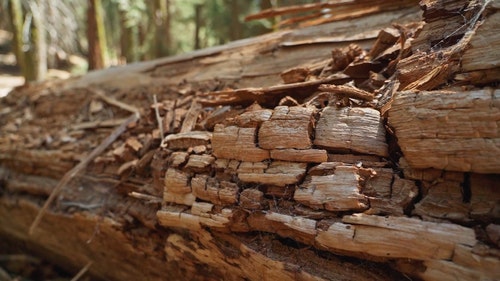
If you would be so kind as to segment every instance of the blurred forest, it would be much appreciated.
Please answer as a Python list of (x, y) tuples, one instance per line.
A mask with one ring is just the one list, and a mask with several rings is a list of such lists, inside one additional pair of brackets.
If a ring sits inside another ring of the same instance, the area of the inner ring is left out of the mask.
[(0, 72), (6, 72), (5, 64), (14, 63), (11, 68), (18, 71), (28, 81), (40, 81), (46, 78), (48, 69), (61, 69), (77, 75), (93, 69), (97, 69), (172, 55), (212, 46), (273, 31), (276, 27), (274, 19), (265, 19), (245, 21), (246, 16), (266, 9), (321, 1), (292, 0), (86, 0), (1, 0), (0, 9), (0, 58), (16, 57), (14, 62), (5, 58)]

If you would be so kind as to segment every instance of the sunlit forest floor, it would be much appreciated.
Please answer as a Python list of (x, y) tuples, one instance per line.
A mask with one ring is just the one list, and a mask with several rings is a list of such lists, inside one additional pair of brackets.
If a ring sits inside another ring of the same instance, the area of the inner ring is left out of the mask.
[(0, 30), (0, 97), (5, 96), (12, 88), (24, 84), (24, 78), (20, 76), (20, 72), (16, 65), (15, 57), (8, 46), (9, 46), (11, 38), (11, 34), (3, 30)]

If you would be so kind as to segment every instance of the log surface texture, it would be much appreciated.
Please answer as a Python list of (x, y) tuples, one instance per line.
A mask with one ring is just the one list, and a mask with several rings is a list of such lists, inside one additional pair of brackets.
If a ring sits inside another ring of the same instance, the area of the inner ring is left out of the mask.
[[(333, 16), (322, 24), (283, 31), (178, 56), (100, 71), (63, 81), (51, 81), (19, 88), (0, 100), (0, 249), (11, 251), (20, 247), (75, 273), (92, 261), (87, 274), (99, 280), (500, 280), (500, 110), (499, 1), (422, 1), (357, 1), (346, 3), (311, 4), (261, 12), (255, 18), (298, 12), (339, 8), (346, 16)], [(30, 228), (38, 215), (40, 223)]]

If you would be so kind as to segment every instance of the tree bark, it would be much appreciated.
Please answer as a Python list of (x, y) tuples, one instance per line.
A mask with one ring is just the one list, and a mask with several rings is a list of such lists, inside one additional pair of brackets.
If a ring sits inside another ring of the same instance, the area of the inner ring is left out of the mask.
[[(99, 278), (115, 280), (151, 279), (230, 280), (401, 280), (408, 278), (428, 280), (496, 280), (500, 275), (498, 193), (498, 130), (494, 130), (498, 117), (497, 90), (491, 88), (498, 79), (476, 81), (470, 73), (479, 70), (479, 56), (461, 65), (456, 57), (490, 46), (475, 37), (484, 39), (497, 14), (496, 3), (465, 1), (449, 6), (440, 1), (421, 2), (425, 22), (422, 27), (419, 7), (415, 6), (302, 29), (280, 32), (174, 57), (91, 73), (80, 78), (16, 91), (0, 101), (5, 107), (0, 144), (0, 224), (1, 246), (26, 244), (30, 249), (73, 272), (93, 261), (88, 273)], [(448, 45), (431, 48), (426, 52), (410, 51), (414, 43), (422, 46), (443, 40), (429, 35), (426, 24), (446, 23), (456, 12), (473, 11), (470, 29)], [(30, 225), (63, 174), (69, 179), (30, 236)], [(479, 71), (490, 72), (499, 67), (494, 58)], [(140, 118), (131, 124), (129, 116), (140, 113)], [(111, 130), (120, 124), (125, 132)]]
[(44, 10), (46, 4), (41, 1), (37, 1), (29, 2), (29, 13), (24, 12), (21, 2), (17, 1), (9, 1), (9, 10), (14, 36), (14, 45), (17, 62), (26, 81), (41, 81), (45, 79), (47, 68), (47, 52), (46, 31), (44, 27), (44, 19), (45, 15)]
[(88, 0), (87, 19), (87, 27), (88, 49), (88, 61), (90, 70), (106, 68), (106, 52), (107, 54), (106, 40), (104, 24), (101, 9), (102, 9), (100, 0)]
[(21, 72), (26, 78), (26, 63), (25, 54), (23, 50), (24, 43), (22, 38), (23, 20), (23, 12), (21, 4), (21, 1), (17, 0), (11, 0), (8, 2), (9, 12), (9, 17), (11, 22), (10, 24), (12, 28), (13, 32), (13, 40), (14, 52), (16, 56), (16, 60)]
[(200, 31), (201, 28), (203, 23), (202, 20), (202, 14), (201, 16), (203, 5), (201, 4), (197, 4), (194, 6), (195, 12), (195, 21), (194, 44), (194, 49), (196, 50), (201, 48), (201, 44)]

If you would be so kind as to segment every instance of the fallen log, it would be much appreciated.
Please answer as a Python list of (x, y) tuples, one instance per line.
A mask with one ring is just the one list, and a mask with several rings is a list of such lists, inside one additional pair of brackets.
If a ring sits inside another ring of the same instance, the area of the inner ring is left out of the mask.
[[(475, 48), (490, 48), (482, 40), (488, 37), (497, 48), (496, 36), (484, 37), (495, 27), (498, 7), (495, 1), (422, 1), (424, 24), (419, 23), (418, 6), (389, 12), (379, 11), (352, 21), (342, 20), (318, 26), (267, 35), (185, 55), (92, 73), (69, 81), (52, 82), (19, 89), (0, 101), (3, 108), (0, 118), (0, 247), (8, 251), (21, 247), (74, 273), (85, 267), (91, 277), (106, 280), (224, 279), (279, 280), (400, 280), (411, 277), (426, 280), (499, 280), (500, 203), (497, 190), (499, 182), (497, 76), (474, 80), (477, 71), (495, 72), (497, 55), (487, 60), (472, 57)], [(101, 154), (88, 156), (97, 147), (102, 147), (117, 124), (125, 128)], [(458, 21), (457, 12), (468, 21), (464, 29), (445, 30), (447, 21)], [(125, 122), (131, 108), (141, 116), (138, 120)], [(42, 206), (49, 197), (57, 199), (41, 214)], [(434, 33), (434, 26), (442, 26), (444, 32)], [(469, 62), (456, 59), (469, 53)], [(59, 180), (70, 179), (57, 190)], [(68, 174), (76, 164), (80, 172)], [(397, 17), (399, 25), (389, 27)], [(40, 224), (32, 225), (38, 215)]]

